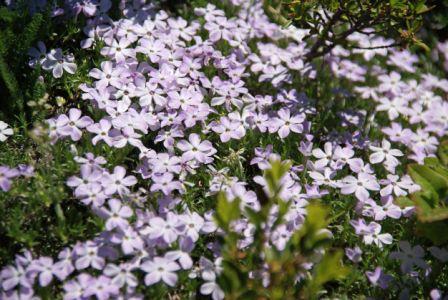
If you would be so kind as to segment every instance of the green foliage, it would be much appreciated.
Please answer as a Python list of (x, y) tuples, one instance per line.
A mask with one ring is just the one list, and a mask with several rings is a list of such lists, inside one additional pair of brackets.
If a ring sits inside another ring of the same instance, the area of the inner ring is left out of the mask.
[(448, 175), (447, 158), (448, 144), (444, 141), (439, 149), (439, 159), (434, 157), (426, 158), (424, 165), (412, 164), (408, 166), (408, 172), (412, 178), (422, 189), (408, 197), (401, 197), (396, 201), (399, 205), (404, 206), (415, 205), (418, 221), (416, 227), (417, 232), (428, 238), (436, 244), (444, 244), (448, 241), (448, 237), (445, 233), (448, 229), (448, 208), (447, 204), (448, 194)]
[[(0, 264), (4, 264), (13, 258), (22, 248), (27, 248), (37, 254), (54, 255), (63, 247), (74, 243), (78, 240), (85, 240), (100, 230), (102, 222), (89, 211), (89, 209), (73, 198), (71, 190), (66, 186), (65, 179), (78, 172), (78, 166), (69, 150), (67, 143), (59, 143), (55, 145), (33, 141), (17, 134), (15, 140), (0, 145), (0, 150), (3, 155), (0, 159), (0, 165), (8, 165), (15, 166), (20, 163), (32, 165), (35, 169), (35, 175), (29, 178), (15, 178), (12, 189), (7, 193), (0, 193), (0, 238), (2, 245), (0, 249)], [(17, 151), (19, 146), (22, 151)]]
[(383, 47), (414, 44), (428, 50), (430, 49), (415, 36), (423, 24), (423, 15), (432, 8), (426, 5), (427, 0), (394, 0), (386, 1), (356, 0), (342, 1), (334, 0), (316, 1), (286, 0), (288, 1), (266, 0), (265, 4), (272, 17), (286, 26), (293, 24), (300, 28), (309, 30), (309, 34), (304, 39), (308, 39), (312, 37), (316, 38), (306, 58), (308, 61), (326, 54), (332, 50), (337, 44), (346, 47), (351, 47), (347, 38), (352, 33), (372, 34), (376, 33), (398, 41)]
[(3, 6), (0, 10), (0, 86), (6, 87), (0, 91), (3, 105), (10, 111), (14, 110), (23, 114), (25, 106), (25, 99), (34, 85), (37, 78), (36, 76), (28, 76), (25, 74), (33, 72), (26, 71), (28, 58), (27, 52), (29, 48), (37, 42), (40, 32), (44, 26), (45, 16), (39, 12), (31, 16), (26, 9), (9, 10)]
[[(335, 280), (343, 279), (348, 273), (348, 269), (342, 265), (342, 251), (330, 251), (331, 235), (326, 229), (329, 223), (329, 210), (318, 203), (309, 204), (307, 211), (307, 217), (301, 228), (294, 233), (284, 250), (280, 251), (273, 246), (269, 246), (269, 238), (266, 234), (266, 227), (271, 216), (270, 212), (274, 205), (278, 205), (278, 214), (277, 219), (269, 230), (271, 232), (282, 223), (289, 204), (279, 197), (281, 189), (280, 181), (290, 167), (291, 164), (273, 160), (271, 169), (266, 170), (264, 176), (269, 188), (269, 196), (259, 196), (267, 199), (263, 203), (260, 211), (255, 211), (250, 208), (240, 209), (240, 200), (227, 201), (225, 194), (219, 194), (216, 212), (216, 219), (218, 224), (224, 232), (222, 252), (223, 262), (223, 270), (218, 280), (226, 295), (227, 299), (316, 299), (326, 283)], [(232, 222), (238, 219), (241, 213), (247, 216), (250, 221), (255, 227), (254, 240), (252, 244), (242, 249), (237, 246), (240, 236), (231, 229)], [(304, 263), (316, 263), (311, 273), (304, 269)], [(316, 257), (316, 249), (321, 249), (324, 253), (321, 258)], [(269, 279), (269, 283), (264, 285), (263, 272)], [(303, 275), (305, 279), (297, 281), (297, 274)], [(255, 270), (255, 275), (251, 272)]]

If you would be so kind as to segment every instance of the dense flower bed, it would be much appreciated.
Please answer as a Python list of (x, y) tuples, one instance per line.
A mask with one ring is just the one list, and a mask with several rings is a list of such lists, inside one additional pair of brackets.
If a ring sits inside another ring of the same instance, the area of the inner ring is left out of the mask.
[[(267, 17), (260, 1), (233, 1), (226, 12), (212, 4), (196, 8), (186, 20), (153, 4), (123, 3), (121, 18), (113, 19), (106, 14), (112, 5), (107, 1), (68, 1), (76, 4), (54, 10), (55, 18), (83, 14), (87, 21), (80, 47), (84, 49), (98, 49), (102, 61), (88, 72), (89, 81), (78, 85), (82, 96), (65, 113), (53, 116), (46, 121), (48, 129), (35, 130), (36, 136), (49, 135), (52, 145), (69, 140), (75, 146), (89, 144), (89, 152), (74, 154), (80, 171), (65, 180), (76, 199), (105, 221), (103, 228), (94, 238), (63, 248), (56, 257), (35, 255), (31, 250), (23, 253), (1, 271), (1, 299), (29, 299), (51, 286), (66, 299), (109, 298), (142, 299), (148, 289), (161, 285), (222, 299), (225, 295), (217, 280), (222, 269), (219, 236), (223, 233), (213, 219), (217, 193), (223, 191), (229, 201), (240, 199), (242, 216), (231, 225), (241, 236), (238, 246), (243, 249), (253, 242), (253, 227), (244, 211), (245, 206), (257, 211), (261, 208), (260, 190), (268, 191), (268, 184), (262, 175), (273, 160), (291, 161), (291, 167), (281, 180), (281, 199), (291, 203), (281, 226), (274, 226), (279, 207), (271, 209), (272, 224), (265, 224), (266, 243), (281, 252), (306, 219), (307, 205), (319, 199), (331, 207), (334, 220), (328, 228), (337, 246), (345, 248), (345, 263), (359, 269), (354, 277), (358, 285), (352, 292), (347, 288), (344, 293), (376, 295), (376, 290), (406, 298), (421, 291), (419, 285), (430, 280), (432, 299), (441, 299), (446, 282), (431, 281), (432, 268), (448, 261), (448, 251), (442, 247), (421, 247), (414, 236), (404, 233), (415, 212), (413, 205), (399, 205), (395, 200), (421, 189), (406, 172), (406, 165), (412, 162), (423, 163), (425, 158), (434, 156), (448, 128), (448, 105), (444, 96), (448, 91), (448, 81), (423, 70), (420, 58), (410, 51), (396, 48), (356, 49), (351, 51), (338, 46), (318, 64), (307, 63), (303, 58), (310, 44), (302, 39), (308, 32), (294, 27), (282, 28)], [(78, 58), (60, 48), (48, 50), (44, 40), (30, 50), (30, 68), (41, 68), (56, 79), (80, 72)], [(3, 166), (0, 170), (0, 188), (6, 193), (18, 176), (33, 176), (32, 166)], [(353, 33), (348, 39), (362, 47), (373, 47), (390, 44), (385, 38)], [(129, 158), (123, 165), (112, 165), (98, 152), (128, 148)], [(14, 132), (3, 121), (0, 125), (0, 140), (4, 141)], [(299, 271), (297, 281), (301, 281), (308, 273)], [(312, 271), (314, 261), (305, 268)]]

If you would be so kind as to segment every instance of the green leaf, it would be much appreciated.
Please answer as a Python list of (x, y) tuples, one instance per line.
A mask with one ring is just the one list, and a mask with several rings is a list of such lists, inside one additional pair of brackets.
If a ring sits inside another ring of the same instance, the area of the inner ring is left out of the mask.
[(240, 218), (240, 200), (237, 198), (232, 201), (228, 201), (228, 200), (224, 192), (218, 193), (218, 200), (216, 212), (216, 216), (215, 217), (218, 224), (223, 230), (228, 230), (231, 221), (235, 220)]
[(394, 203), (400, 207), (400, 208), (404, 208), (412, 206), (416, 205), (415, 204), (409, 197), (400, 196), (402, 197), (396, 197), (398, 198), (394, 199)]
[(433, 202), (433, 206), (437, 205), (440, 197), (444, 197), (446, 195), (448, 188), (448, 182), (447, 178), (425, 165), (412, 164), (408, 168), (409, 173), (416, 183), (420, 185), (422, 189), (422, 193), (432, 198)]
[(441, 143), (438, 150), (438, 155), (442, 162), (444, 166), (447, 166), (448, 164), (448, 140), (446, 140)]
[(265, 171), (265, 172), (264, 176), (268, 184), (269, 189), (273, 195), (277, 195), (278, 191), (279, 193), (280, 188), (279, 184), (282, 177), (287, 173), (291, 166), (290, 162), (286, 163), (285, 163), (279, 160), (273, 160), (270, 162), (272, 167)]

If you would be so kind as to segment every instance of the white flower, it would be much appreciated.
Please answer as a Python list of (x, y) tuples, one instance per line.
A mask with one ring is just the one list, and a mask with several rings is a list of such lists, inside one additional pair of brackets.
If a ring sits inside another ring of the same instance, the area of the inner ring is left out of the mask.
[(324, 150), (326, 151), (322, 151), (320, 148), (313, 149), (312, 154), (314, 157), (318, 159), (314, 164), (316, 169), (321, 169), (325, 167), (330, 161), (333, 155), (333, 148), (331, 143), (327, 141), (324, 145)]
[(215, 300), (219, 300), (224, 299), (225, 294), (224, 293), (216, 282), (212, 281), (208, 281), (201, 285), (200, 290), (201, 294), (206, 295), (211, 295), (212, 299)]
[(6, 123), (2, 121), (0, 121), (0, 141), (2, 142), (6, 141), (7, 138), (13, 134), (13, 129), (9, 127), (10, 126)]
[(369, 159), (372, 164), (377, 164), (382, 162), (385, 161), (385, 164), (388, 169), (394, 170), (396, 166), (400, 163), (396, 157), (399, 157), (404, 155), (401, 150), (395, 149), (391, 149), (391, 145), (390, 142), (384, 139), (382, 142), (381, 147), (370, 146), (369, 148), (374, 152), (370, 155)]
[(46, 70), (52, 70), (53, 78), (58, 78), (62, 77), (64, 70), (70, 74), (74, 74), (77, 70), (77, 66), (74, 62), (74, 58), (72, 54), (65, 56), (62, 53), (62, 49), (58, 48), (50, 51), (47, 55), (47, 59), (42, 64), (42, 68)]

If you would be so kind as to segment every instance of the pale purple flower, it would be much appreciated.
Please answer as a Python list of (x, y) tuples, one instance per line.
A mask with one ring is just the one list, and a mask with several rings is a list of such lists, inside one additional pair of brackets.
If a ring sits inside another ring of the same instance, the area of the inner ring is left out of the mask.
[(365, 244), (369, 245), (373, 243), (377, 245), (380, 248), (382, 248), (384, 243), (388, 245), (392, 243), (393, 239), (389, 233), (385, 233), (381, 234), (381, 225), (375, 222), (371, 222), (367, 225), (363, 219), (360, 219), (356, 221), (353, 220), (349, 222), (355, 229), (356, 233), (363, 236), (363, 240)]
[(186, 269), (191, 269), (193, 265), (193, 261), (189, 254), (186, 252), (179, 250), (173, 250), (175, 251), (170, 251), (165, 254), (165, 258), (169, 259), (171, 261), (178, 261), (178, 262), (182, 268), (183, 269), (188, 270)]
[(220, 138), (221, 142), (227, 142), (231, 140), (229, 139), (236, 139), (238, 140), (242, 138), (245, 134), (245, 129), (241, 125), (239, 122), (232, 120), (226, 117), (221, 117), (219, 122), (215, 122), (210, 125), (211, 126), (213, 131), (219, 134), (220, 134)]
[(348, 258), (352, 261), (356, 263), (360, 262), (362, 259), (361, 254), (362, 256), (362, 252), (363, 254), (362, 250), (357, 246), (353, 248), (345, 248), (345, 253)]
[(10, 190), (11, 188), (12, 183), (11, 179), (16, 177), (20, 175), (19, 171), (16, 169), (12, 169), (6, 166), (0, 166), (0, 189), (6, 192)]
[(112, 127), (112, 124), (106, 119), (102, 119), (98, 122), (100, 123), (95, 123), (88, 126), (87, 130), (92, 133), (95, 133), (96, 135), (92, 140), (93, 145), (97, 145), (98, 141), (104, 140), (103, 141), (110, 146), (112, 146), (112, 140), (110, 136), (109, 137), (109, 132)]
[(49, 257), (40, 257), (40, 258), (32, 263), (28, 269), (30, 271), (36, 272), (38, 275), (39, 285), (43, 287), (48, 286), (51, 282), (53, 278), (54, 272), (54, 266), (53, 259)]
[(179, 270), (180, 266), (175, 262), (170, 260), (163, 257), (154, 257), (154, 258), (143, 263), (140, 267), (143, 271), (147, 273), (144, 280), (146, 285), (153, 285), (161, 280), (168, 285), (173, 287), (176, 285), (178, 277), (175, 272)]
[(132, 210), (129, 206), (122, 205), (121, 201), (117, 199), (110, 199), (108, 202), (109, 210), (104, 207), (100, 210), (105, 214), (107, 218), (105, 225), (107, 230), (111, 230), (117, 227), (123, 230), (129, 226), (128, 220), (133, 214)]
[(373, 175), (365, 173), (359, 173), (357, 178), (350, 175), (342, 179), (340, 184), (341, 188), (341, 193), (345, 195), (350, 194), (354, 194), (359, 200), (363, 201), (369, 199), (369, 191), (376, 191), (380, 190), (380, 186), (377, 181), (377, 180)]
[(41, 65), (45, 62), (47, 58), (46, 53), (47, 55), (47, 50), (45, 44), (41, 41), (40, 40), (37, 44), (37, 48), (33, 47), (29, 49), (28, 54), (32, 59), (29, 62), (29, 66), (34, 68), (36, 65), (41, 64)]
[(181, 160), (179, 157), (175, 156), (171, 156), (167, 153), (158, 153), (156, 157), (149, 159), (148, 162), (151, 165), (153, 173), (158, 174), (162, 174), (168, 172), (179, 174), (181, 171)]
[(208, 281), (204, 283), (203, 283), (200, 288), (200, 293), (203, 295), (211, 295), (211, 296), (213, 300), (221, 300), (225, 298), (225, 294), (224, 292), (215, 281)]
[(75, 269), (73, 265), (73, 259), (72, 250), (68, 248), (66, 248), (60, 252), (58, 256), (59, 261), (58, 261), (54, 264), (53, 273), (61, 280), (65, 280)]
[(201, 163), (211, 163), (213, 160), (212, 155), (216, 153), (216, 150), (208, 140), (201, 141), (201, 140), (198, 134), (192, 133), (189, 137), (188, 141), (184, 140), (179, 141), (176, 146), (179, 149), (183, 152), (182, 157), (187, 160), (191, 160), (194, 159)]
[(217, 16), (205, 24), (204, 28), (209, 31), (209, 37), (211, 41), (216, 42), (220, 40), (220, 39), (231, 40), (231, 39), (233, 35), (233, 31), (235, 28), (235, 24), (231, 21), (230, 21), (226, 18), (225, 17)]
[(374, 286), (378, 286), (383, 289), (387, 289), (388, 288), (390, 283), (393, 279), (394, 278), (390, 275), (386, 274), (383, 272), (381, 267), (377, 267), (374, 271), (368, 271), (367, 270), (366, 275), (369, 280)]
[(168, 244), (170, 244), (177, 240), (178, 235), (181, 234), (183, 225), (180, 221), (177, 215), (171, 212), (166, 215), (166, 220), (160, 217), (154, 217), (149, 220), (149, 226), (140, 231), (143, 234), (147, 235), (151, 239), (156, 239), (161, 238)]
[(105, 264), (105, 259), (98, 254), (99, 248), (95, 243), (91, 241), (87, 241), (86, 243), (79, 245), (75, 247), (76, 258), (75, 263), (75, 267), (79, 270), (88, 268), (90, 266), (95, 269), (102, 270)]
[(10, 265), (3, 268), (0, 274), (1, 281), (1, 285), (4, 291), (8, 291), (12, 289), (18, 285), (26, 287), (31, 287), (32, 283), (26, 275), (26, 269), (19, 264), (15, 266)]
[(188, 237), (194, 242), (196, 242), (197, 241), (199, 237), (199, 233), (202, 228), (204, 224), (204, 220), (198, 213), (194, 212), (193, 213), (189, 213), (179, 216), (180, 221), (185, 224), (185, 231), (183, 234)]
[(410, 178), (406, 177), (405, 176), (402, 180), (398, 180), (400, 179), (398, 175), (388, 174), (386, 179), (380, 180), (380, 183), (386, 186), (382, 188), (380, 192), (381, 196), (395, 195), (396, 196), (405, 196), (408, 194), (408, 190), (413, 191), (417, 188), (413, 187), (415, 186)]
[(127, 76), (129, 72), (128, 73), (127, 69), (120, 66), (114, 66), (113, 62), (109, 61), (105, 61), (101, 63), (101, 70), (96, 68), (92, 69), (89, 73), (89, 77), (90, 76), (96, 79), (95, 84), (97, 88), (106, 87), (110, 85), (119, 88), (125, 83), (125, 76)]
[(323, 172), (311, 171), (309, 173), (310, 177), (314, 180), (314, 184), (321, 185), (327, 185), (333, 187), (338, 187), (337, 183), (333, 178), (335, 174), (335, 172), (329, 168), (327, 167), (325, 168), (324, 168)]
[(131, 175), (126, 176), (126, 169), (121, 166), (115, 166), (113, 174), (107, 174), (102, 183), (103, 186), (107, 195), (111, 195), (117, 192), (121, 195), (124, 194), (128, 194), (130, 191), (128, 187), (135, 185), (137, 181), (136, 177)]
[(152, 178), (153, 179), (153, 183), (150, 190), (153, 192), (157, 191), (161, 191), (164, 195), (168, 195), (175, 191), (175, 190), (182, 191), (183, 189), (181, 182), (177, 180), (174, 180), (174, 175), (171, 173), (166, 172), (168, 173), (159, 174), (155, 174)]
[(136, 287), (138, 284), (138, 280), (136, 276), (131, 272), (137, 269), (131, 264), (123, 263), (119, 265), (109, 264), (104, 269), (103, 273), (111, 279), (111, 284), (116, 286), (120, 288), (126, 285), (129, 287)]
[(281, 108), (277, 113), (277, 117), (272, 120), (271, 123), (272, 127), (268, 128), (270, 132), (278, 132), (279, 136), (283, 139), (289, 135), (291, 131), (297, 133), (303, 132), (303, 126), (302, 124), (305, 119), (305, 115), (301, 114), (291, 116), (290, 110), (286, 108)]
[(97, 278), (92, 279), (91, 283), (86, 290), (84, 294), (85, 297), (94, 296), (97, 298), (95, 299), (103, 300), (110, 299), (112, 295), (117, 295), (119, 291), (119, 287), (113, 284), (112, 283), (111, 279), (103, 275), (101, 275)]
[(444, 248), (441, 248), (434, 246), (430, 247), (428, 249), (433, 256), (443, 263), (444, 263), (448, 262), (448, 250)]
[(393, 199), (389, 198), (383, 205), (378, 205), (374, 200), (370, 199), (369, 199), (364, 203), (368, 205), (368, 208), (366, 212), (366, 215), (371, 216), (373, 216), (376, 221), (384, 220), (387, 216), (394, 219), (398, 219), (402, 216), (402, 212), (401, 208), (393, 203)]
[(58, 116), (56, 123), (57, 133), (63, 136), (70, 136), (73, 141), (77, 141), (81, 139), (82, 133), (81, 129), (85, 128), (92, 124), (93, 120), (87, 116), (81, 116), (82, 113), (81, 110), (75, 108), (71, 108), (68, 113), (68, 116), (63, 114)]
[(131, 43), (132, 42), (124, 37), (123, 37), (118, 41), (114, 39), (108, 43), (106, 39), (106, 44), (107, 46), (101, 49), (101, 54), (105, 56), (107, 56), (114, 59), (118, 62), (124, 62), (127, 57), (135, 58), (135, 50), (129, 47)]
[(42, 68), (45, 70), (52, 70), (53, 78), (58, 78), (62, 77), (64, 69), (68, 74), (73, 74), (77, 71), (77, 66), (74, 62), (74, 58), (71, 54), (64, 56), (62, 53), (62, 49), (58, 48), (50, 51), (47, 55), (47, 57), (42, 64)]
[(111, 236), (110, 241), (115, 244), (121, 245), (122, 250), (125, 255), (129, 255), (141, 250), (144, 248), (144, 243), (141, 237), (133, 230), (131, 226), (129, 226), (115, 233)]
[(424, 249), (419, 245), (412, 247), (408, 241), (399, 241), (399, 247), (401, 251), (394, 251), (390, 253), (389, 257), (392, 259), (396, 259), (401, 261), (401, 265), (400, 268), (403, 273), (410, 273), (413, 269), (414, 266), (424, 269), (430, 268), (423, 258), (425, 254)]

